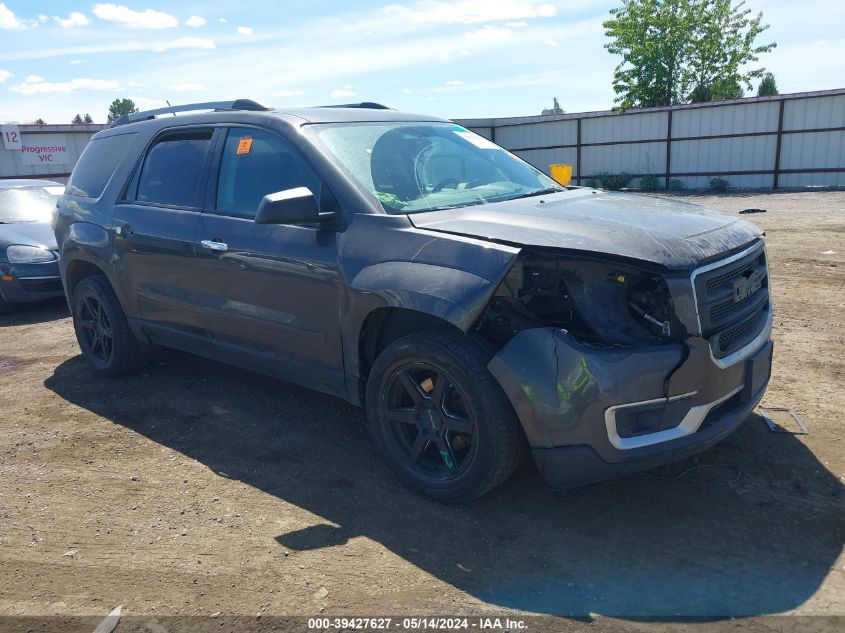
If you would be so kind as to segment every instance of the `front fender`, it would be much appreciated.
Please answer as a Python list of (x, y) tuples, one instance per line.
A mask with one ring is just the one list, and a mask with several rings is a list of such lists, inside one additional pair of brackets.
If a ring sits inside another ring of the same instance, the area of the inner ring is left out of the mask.
[(497, 283), (467, 271), (424, 263), (410, 262), (382, 262), (363, 268), (350, 283), (351, 289), (379, 297), (378, 307), (396, 307), (412, 309), (444, 319), (465, 332), (479, 315), (494, 291)]

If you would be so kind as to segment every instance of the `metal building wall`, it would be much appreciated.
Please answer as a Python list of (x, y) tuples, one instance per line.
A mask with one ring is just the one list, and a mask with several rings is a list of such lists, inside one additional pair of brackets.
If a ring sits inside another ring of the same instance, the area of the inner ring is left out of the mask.
[(67, 162), (62, 164), (24, 165), (20, 151), (5, 149), (4, 144), (0, 141), (0, 179), (21, 178), (44, 178), (65, 183), (91, 136), (107, 126), (98, 124), (85, 124), (81, 125), (19, 125), (22, 141), (32, 145), (51, 144), (58, 140), (67, 145)]
[(633, 176), (631, 186), (637, 186), (639, 176), (655, 174), (665, 187), (671, 178), (680, 180), (689, 188), (706, 188), (711, 178), (722, 177), (733, 187), (766, 188), (809, 186), (845, 186), (845, 89), (811, 93), (801, 93), (630, 111), (620, 114), (613, 111), (497, 119), (470, 119), (457, 121), (517, 154), (548, 173), (549, 164), (568, 163), (573, 165), (574, 178), (579, 185), (602, 173), (627, 172)]

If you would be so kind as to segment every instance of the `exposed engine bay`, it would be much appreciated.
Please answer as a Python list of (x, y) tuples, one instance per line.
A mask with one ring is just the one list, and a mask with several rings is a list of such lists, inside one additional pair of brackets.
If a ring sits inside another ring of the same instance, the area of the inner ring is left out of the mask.
[(476, 327), (480, 334), (497, 345), (503, 345), (520, 331), (531, 328), (552, 327), (563, 329), (583, 343), (595, 346), (628, 347), (654, 345), (682, 340), (686, 335), (686, 330), (675, 315), (673, 303), (667, 284), (660, 274), (608, 261), (567, 258), (563, 256), (529, 252), (521, 254), (496, 292)]

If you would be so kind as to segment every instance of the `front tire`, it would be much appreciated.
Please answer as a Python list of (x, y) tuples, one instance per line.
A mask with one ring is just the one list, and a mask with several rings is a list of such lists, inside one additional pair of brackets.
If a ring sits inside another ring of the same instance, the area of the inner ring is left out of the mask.
[(144, 365), (145, 359), (140, 343), (132, 333), (118, 299), (106, 278), (101, 276), (91, 276), (80, 281), (73, 291), (73, 322), (76, 335), (83, 356), (96, 374), (107, 377), (118, 377), (135, 372)]
[(517, 467), (523, 452), (524, 437), (518, 420), (509, 401), (486, 367), (493, 353), (485, 345), (457, 332), (443, 329), (416, 332), (397, 339), (379, 355), (370, 373), (366, 401), (370, 432), (391, 467), (402, 482), (416, 492), (445, 503), (468, 503), (504, 482)]

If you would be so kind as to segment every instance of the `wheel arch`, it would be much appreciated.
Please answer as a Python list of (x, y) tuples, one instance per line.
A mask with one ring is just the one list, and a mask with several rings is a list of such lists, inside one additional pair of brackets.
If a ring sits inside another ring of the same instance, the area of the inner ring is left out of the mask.
[(415, 309), (395, 307), (380, 307), (371, 311), (364, 320), (360, 329), (358, 339), (358, 352), (360, 375), (365, 381), (376, 358), (391, 343), (405, 335), (415, 331), (430, 329), (450, 329), (457, 332), (462, 333), (460, 329), (453, 323), (441, 317)]

